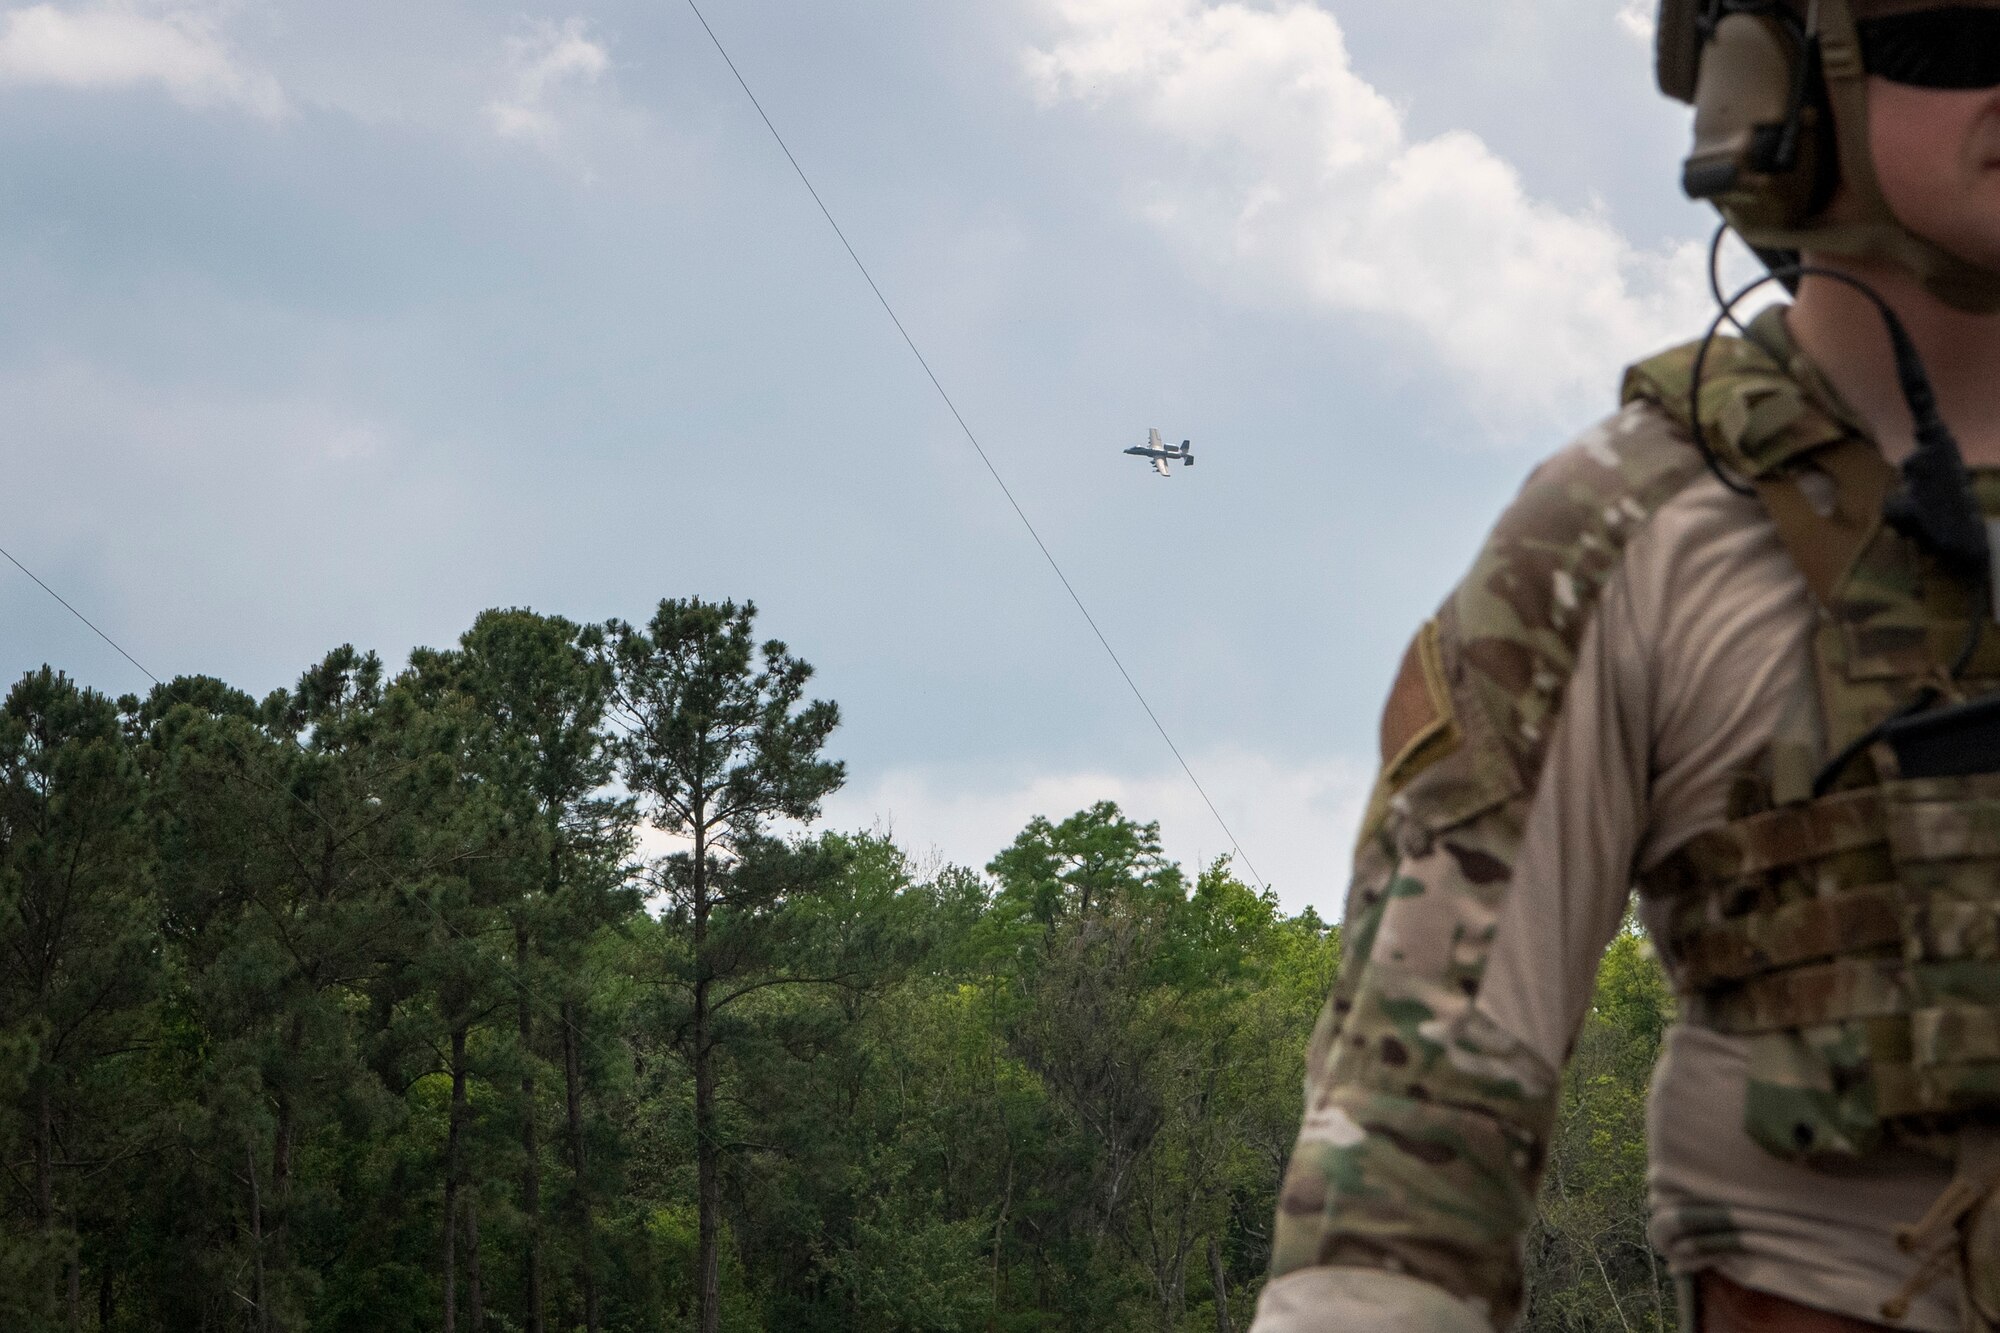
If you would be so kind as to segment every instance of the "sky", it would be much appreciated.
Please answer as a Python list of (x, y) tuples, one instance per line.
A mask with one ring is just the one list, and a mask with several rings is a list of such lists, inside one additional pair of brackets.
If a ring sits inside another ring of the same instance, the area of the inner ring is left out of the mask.
[[(489, 605), (639, 622), (663, 596), (750, 599), (844, 714), (831, 748), (850, 775), (825, 812), (832, 827), (886, 829), (915, 852), (981, 865), (1036, 813), (1058, 819), (1101, 798), (1160, 825), (1170, 855), (1200, 863), (1231, 848), (682, 0), (531, 5), (93, 0), (0, 7), (1, 543), (157, 675), (204, 672), (262, 694), (346, 642), (400, 663), (414, 645), (449, 645)], [(1337, 916), (1387, 683), (1410, 635), (1452, 585), (1528, 468), (1615, 406), (1619, 367), (1704, 326), (1707, 217), (1676, 190), (1688, 114), (1653, 91), (1644, 0), (993, 0), (962, 6), (907, 0), (701, 0), (711, 25), (1242, 846), (1286, 908)], [(0, 566), (0, 674), (48, 663), (114, 695), (147, 682), (27, 578)], [(1163, 481), (1121, 451), (1152, 428), (1194, 442), (1199, 465)]]

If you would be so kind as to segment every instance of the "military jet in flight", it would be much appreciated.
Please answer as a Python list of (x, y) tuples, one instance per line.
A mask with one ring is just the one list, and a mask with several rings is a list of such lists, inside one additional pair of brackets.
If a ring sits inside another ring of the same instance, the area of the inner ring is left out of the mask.
[(1178, 446), (1163, 444), (1158, 429), (1150, 429), (1148, 444), (1142, 447), (1131, 447), (1122, 452), (1151, 459), (1153, 468), (1162, 476), (1171, 476), (1169, 462), (1180, 461), (1189, 467), (1194, 463), (1190, 441), (1185, 440)]

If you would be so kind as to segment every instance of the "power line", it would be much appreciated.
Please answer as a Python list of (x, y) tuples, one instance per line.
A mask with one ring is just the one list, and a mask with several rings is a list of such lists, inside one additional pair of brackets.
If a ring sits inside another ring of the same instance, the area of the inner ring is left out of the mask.
[[(1148, 718), (1169, 749), (1259, 889), (1265, 884), (1231, 829), (1202, 784), (982, 445), (796, 158), (695, 1), (686, 2), (757, 113), (985, 467)], [(164, 682), (3, 547), (2, 555), (156, 685)]]
[[(165, 687), (165, 683), (7, 550), (0, 546), (0, 554), (158, 686)], [(551, 1014), (580, 1039), (585, 1038), (560, 1008), (551, 1009), (546, 999), (524, 980), (509, 972), (506, 977), (529, 999), (543, 1007), (545, 1014)], [(415, 891), (410, 889), (403, 896), (421, 903), (446, 932), (468, 943), (472, 940), (451, 923), (435, 905)], [(325, 824), (325, 816), (287, 785), (284, 792), (309, 815)], [(225, 735), (220, 739), (247, 767), (248, 757), (233, 739)], [(297, 748), (298, 741), (292, 737), (286, 742)]]
[(808, 192), (968, 440), (1134, 696), (1166, 744), (1260, 889), (1265, 886), (1244, 850), (1153, 709), (979, 441), (829, 209), (694, 0), (686, 2)]
[(107, 634), (79, 611), (38, 576), (4, 548), (0, 548), (0, 553), (11, 563), (108, 644), (143, 674), (157, 685), (164, 684), (160, 679)]

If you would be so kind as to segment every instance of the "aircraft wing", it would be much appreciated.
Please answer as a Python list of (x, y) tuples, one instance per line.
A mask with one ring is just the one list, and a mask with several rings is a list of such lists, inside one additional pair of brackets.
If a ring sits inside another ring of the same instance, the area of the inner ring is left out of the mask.
[(1149, 429), (1148, 448), (1154, 450), (1158, 450), (1162, 449), (1162, 442), (1158, 429)]
[(1156, 457), (1152, 460), (1154, 469), (1162, 476), (1170, 476), (1171, 474), (1168, 462), (1163, 458)]

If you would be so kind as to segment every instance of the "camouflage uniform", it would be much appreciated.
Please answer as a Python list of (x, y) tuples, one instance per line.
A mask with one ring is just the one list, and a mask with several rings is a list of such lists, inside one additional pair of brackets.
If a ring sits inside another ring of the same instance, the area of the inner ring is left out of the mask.
[[(1713, 990), (1756, 940), (1707, 926), (1674, 890), (1732, 853), (1709, 830), (1782, 799), (1827, 737), (1812, 732), (1820, 570), (1799, 568), (1765, 508), (1722, 490), (1687, 441), (1686, 348), (1634, 371), (1626, 410), (1536, 471), (1461, 583), (1410, 646), (1384, 714), (1382, 772), (1360, 839), (1347, 909), (1346, 963), (1310, 1047), (1306, 1113), (1279, 1207), (1271, 1286), (1260, 1306), (1258, 1333), (1348, 1328), (1477, 1329), (1506, 1326), (1521, 1306), (1519, 1241), (1529, 1223), (1553, 1119), (1559, 1066), (1584, 1012), (1598, 955), (1617, 927), (1635, 877), (1650, 886), (1641, 908), (1681, 991)], [(1902, 1326), (1944, 1332), (1959, 1319), (1949, 1293), (1913, 1283), (1918, 1265), (1894, 1240), (1951, 1182), (1951, 1168), (1910, 1135), (1883, 1135), (1852, 1097), (1851, 1030), (1818, 1045), (1779, 1035), (1743, 1000), (1733, 1018), (1702, 1007), (1670, 1034), (1651, 1109), (1655, 1238), (1680, 1273), (1713, 1266), (1747, 1286), (1872, 1321), (1907, 1286)], [(1701, 414), (1725, 452), (1751, 446), (1786, 461), (1866, 436), (1811, 369), (1793, 355), (1775, 315), (1752, 327), (1764, 348), (1719, 342)], [(1756, 1126), (1796, 1128), (1803, 1107), (1819, 1141), (1779, 1156)], [(1914, 641), (1894, 616), (1874, 627), (1881, 645)], [(1817, 1151), (1844, 1152), (1838, 1170), (1823, 1170)], [(1803, 982), (1758, 982), (1773, 995)]]

